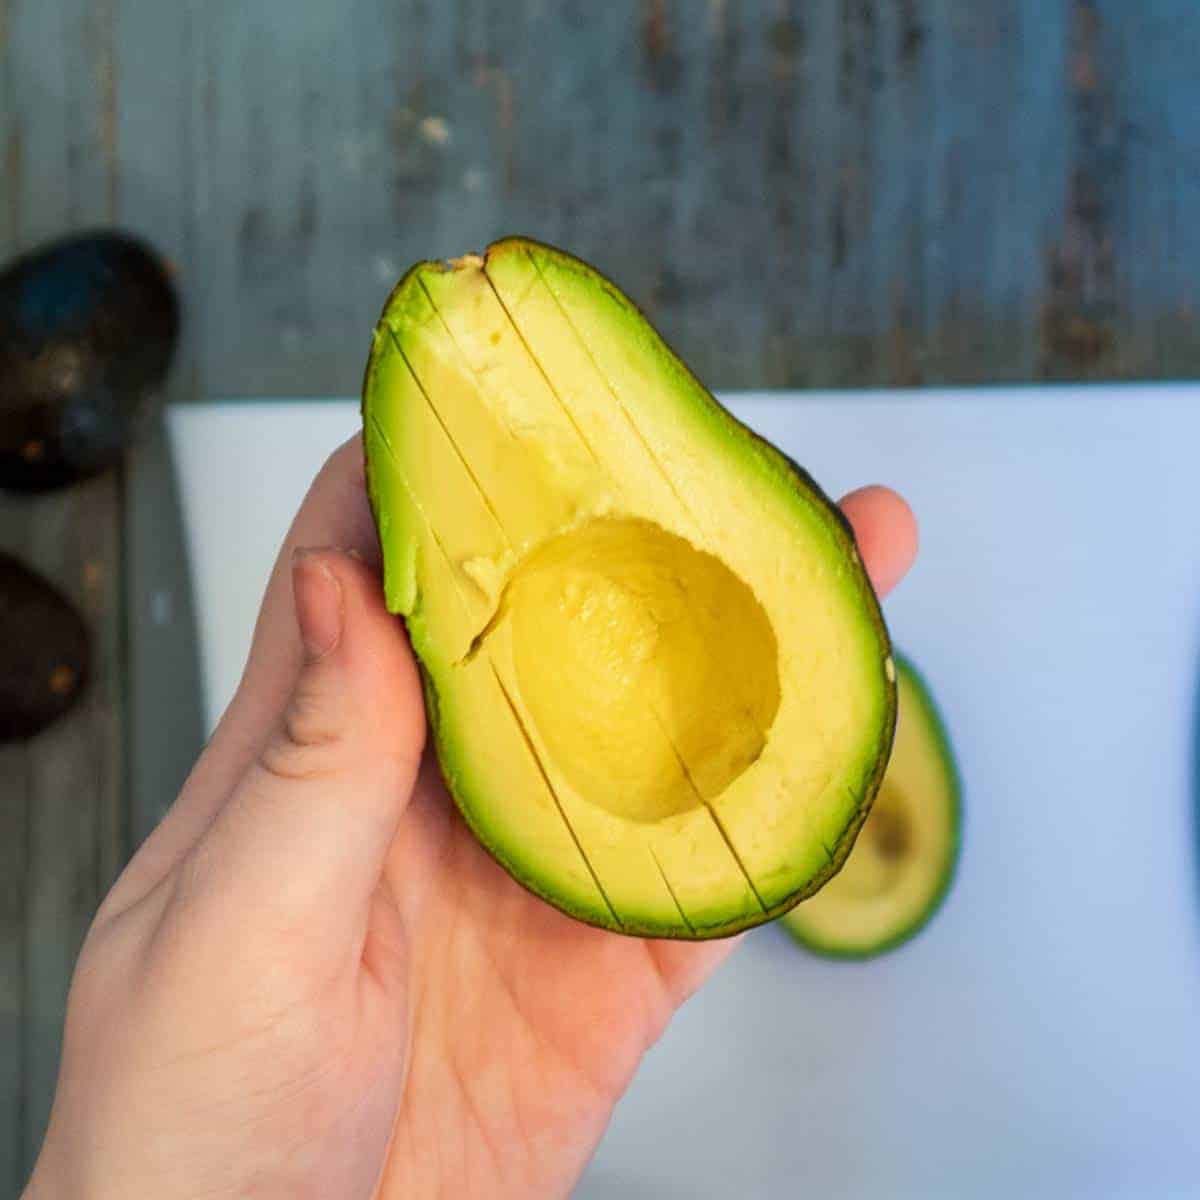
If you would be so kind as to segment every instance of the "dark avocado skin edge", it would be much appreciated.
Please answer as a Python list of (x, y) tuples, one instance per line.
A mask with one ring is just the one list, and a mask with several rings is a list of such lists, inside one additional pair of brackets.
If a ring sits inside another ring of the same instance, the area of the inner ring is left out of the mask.
[[(617, 926), (588, 911), (580, 911), (540, 886), (521, 865), (500, 853), (476, 826), (456, 787), (454, 774), (447, 763), (437, 717), (439, 702), (433, 681), (421, 664), (422, 684), (440, 772), (458, 811), (478, 841), (516, 882), (554, 907), (588, 925), (631, 936), (690, 942), (725, 938), (773, 921), (825, 885), (843, 866), (870, 811), (887, 766), (896, 726), (897, 697), (896, 682), (884, 680), (887, 708), (871, 771), (859, 786), (857, 806), (833, 849), (827, 865), (766, 911), (711, 926), (697, 926), (694, 931), (628, 924)], [(509, 235), (489, 245), (483, 255), (485, 262), (494, 252), (508, 248), (535, 248), (559, 258), (601, 284), (617, 302), (643, 319), (711, 406), (752, 441), (760, 453), (771, 459), (794, 489), (822, 506), (857, 577), (858, 591), (874, 629), (880, 650), (880, 661), (893, 650), (879, 602), (867, 576), (851, 525), (840, 509), (803, 468), (740, 421), (716, 399), (634, 303), (619, 288), (589, 264), (563, 250), (533, 238)], [(413, 264), (389, 292), (378, 320), (364, 375), (360, 412), (365, 424), (369, 390), (388, 310), (419, 270), (450, 270), (443, 261), (423, 260)], [(369, 503), (377, 528), (381, 520), (364, 440), (365, 475)]]
[(808, 937), (790, 925), (782, 924), (784, 931), (791, 939), (812, 953), (831, 960), (847, 962), (863, 962), (879, 957), (913, 940), (926, 928), (941, 909), (956, 879), (961, 857), (965, 814), (962, 777), (950, 744), (946, 726), (925, 677), (906, 656), (896, 654), (897, 670), (903, 668), (909, 675), (924, 707), (935, 744), (950, 782), (952, 801), (952, 828), (947, 867), (937, 890), (924, 910), (910, 922), (870, 949), (855, 950), (845, 949)]
[[(86, 624), (75, 605), (52, 584), (14, 557), (0, 551), (0, 744), (31, 738), (66, 714), (76, 704), (87, 687), (91, 665), (91, 641)], [(62, 665), (74, 672), (70, 687), (59, 694), (48, 687), (53, 670)]]

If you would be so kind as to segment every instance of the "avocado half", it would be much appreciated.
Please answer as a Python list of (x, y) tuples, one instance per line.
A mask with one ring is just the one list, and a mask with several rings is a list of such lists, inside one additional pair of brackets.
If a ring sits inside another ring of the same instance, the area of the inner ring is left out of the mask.
[(802, 945), (831, 957), (869, 958), (903, 944), (921, 930), (938, 910), (952, 882), (961, 849), (961, 781), (945, 728), (928, 687), (910, 661), (898, 657), (898, 721), (892, 755), (873, 807), (843, 869), (818, 894), (796, 906), (781, 919), (785, 927)]
[(808, 476), (731, 416), (693, 376), (626, 297), (589, 265), (546, 245), (514, 237), (456, 261), (417, 263), (393, 290), (376, 329), (364, 384), (363, 417), (368, 489), (383, 548), (386, 603), (404, 617), (422, 668), (431, 726), (445, 782), (474, 834), (520, 883), (587, 923), (630, 934), (691, 939), (726, 935), (771, 919), (817, 889), (841, 865), (868, 810), (890, 749), (895, 715), (895, 671), (885, 626), (847, 522)]

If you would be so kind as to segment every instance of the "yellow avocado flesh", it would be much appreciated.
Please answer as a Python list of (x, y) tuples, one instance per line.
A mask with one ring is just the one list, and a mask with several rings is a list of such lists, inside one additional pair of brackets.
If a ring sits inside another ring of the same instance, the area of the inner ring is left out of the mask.
[(452, 264), (420, 264), (396, 288), (378, 325), (364, 389), (364, 432), (370, 493), (383, 545), (387, 604), (405, 617), (425, 675), (432, 727), (444, 776), (467, 822), (502, 864), (531, 889), (583, 920), (631, 933), (681, 937), (714, 936), (761, 922), (820, 884), (845, 851), (874, 789), (891, 737), (895, 693), (886, 632), (848, 531), (816, 487), (719, 407), (615, 288), (585, 264), (536, 243), (512, 239)]
[(862, 956), (896, 945), (918, 930), (936, 908), (950, 881), (958, 852), (960, 791), (949, 747), (933, 704), (911, 667), (899, 659), (897, 724), (892, 754), (874, 804), (841, 871), (818, 892), (783, 916), (784, 923), (802, 942), (816, 949), (839, 955)]

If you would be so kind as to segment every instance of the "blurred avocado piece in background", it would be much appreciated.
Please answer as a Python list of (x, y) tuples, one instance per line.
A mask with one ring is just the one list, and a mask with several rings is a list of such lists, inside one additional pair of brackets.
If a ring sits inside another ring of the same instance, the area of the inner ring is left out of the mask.
[(30, 737), (65, 713), (75, 703), (87, 680), (90, 657), (90, 641), (85, 623), (73, 604), (54, 587), (10, 555), (0, 552), (0, 743)]
[(929, 689), (911, 662), (897, 655), (897, 725), (891, 756), (873, 807), (843, 868), (818, 893), (794, 907), (780, 920), (787, 930), (808, 949), (830, 957), (868, 958), (898, 946), (914, 937), (937, 912), (952, 882), (960, 851), (961, 825), (961, 785), (953, 751)]
[(177, 343), (180, 324), (180, 305), (164, 261), (146, 243), (120, 232), (95, 232), (59, 240), (13, 261), (0, 275), (0, 487), (20, 491), (40, 491), (62, 486), (100, 472), (116, 463), (142, 427), (167, 374)]

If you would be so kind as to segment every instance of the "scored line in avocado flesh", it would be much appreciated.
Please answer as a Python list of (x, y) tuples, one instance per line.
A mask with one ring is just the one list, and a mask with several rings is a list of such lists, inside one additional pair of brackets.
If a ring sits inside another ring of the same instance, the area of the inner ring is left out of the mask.
[(562, 803), (514, 701), (493, 661), (489, 658), (490, 668), (510, 713), (535, 764), (549, 792), (553, 798), (561, 818), (572, 838), (599, 892), (618, 927), (623, 927), (623, 923), (612, 904), (572, 824), (566, 815)]
[(684, 779), (692, 793), (709, 814), (717, 830), (746, 881), (758, 904), (764, 913), (768, 911), (760, 894), (726, 830), (706, 796), (701, 792), (688, 765), (657, 710), (653, 705), (648, 705), (648, 709), (652, 715), (680, 768)]
[[(612, 383), (598, 365), (589, 347), (544, 276), (535, 259), (529, 255), (537, 275), (534, 285), (543, 287), (639, 443), (693, 528), (699, 528), (695, 515), (683, 499), (670, 474), (652, 449)], [(389, 330), (390, 347), (397, 352), (429, 411), (463, 468), (507, 545), (512, 549), (513, 539), (487, 491), (430, 395), (411, 360), (399, 343), (393, 331)], [(582, 840), (567, 815), (561, 798), (550, 781), (547, 771), (515, 707), (511, 696), (501, 680), (493, 658), (489, 652), (487, 658), (528, 750), (554, 801), (557, 812), (586, 866), (597, 888), (618, 925), (622, 923), (584, 849)], [(482, 273), (506, 321), (558, 407), (564, 413), (583, 448), (599, 467), (607, 469), (588, 441), (546, 370), (533, 351), (487, 273), (486, 266)], [(659, 725), (688, 785), (709, 816), (738, 873), (742, 876), (761, 911), (766, 911), (766, 906), (755, 883), (708, 798), (701, 794), (685, 759), (658, 719)], [(475, 380), (481, 396), (486, 397), (492, 390), (470, 362), (425, 283), (418, 278), (418, 285), (454, 351)], [(443, 559), (452, 569), (453, 561), (427, 514), (418, 505), (414, 502)], [(655, 865), (667, 889), (689, 928), (693, 928), (691, 921), (684, 916), (681, 905), (656, 856)], [(511, 439), (516, 437), (504, 419), (501, 406), (489, 405), (491, 410)], [(464, 662), (484, 647), (485, 637), (475, 640)], [(394, 462), (394, 452), (380, 430), (380, 436)], [(466, 608), (466, 600), (459, 589), (459, 600)], [(609, 471), (614, 486), (620, 486)], [(494, 617), (488, 624), (495, 625)]]
[[(467, 363), (466, 355), (462, 351), (445, 316), (438, 307), (424, 280), (417, 274), (416, 282), (443, 330), (447, 338), (453, 345), (457, 354)], [(503, 411), (493, 412), (498, 418), (498, 423), (508, 437), (515, 444), (519, 443), (517, 436)], [(477, 381), (482, 384), (477, 372), (467, 362), (468, 368)], [(394, 331), (390, 331), (395, 345), (400, 346), (395, 336)], [(413, 371), (414, 379), (417, 373)]]
[(696, 929), (684, 910), (680, 902), (673, 886), (652, 846), (648, 846), (649, 854), (667, 891), (668, 892), (683, 923), (690, 933), (694, 934)]
[(514, 544), (509, 534), (466, 456), (452, 434), (410, 361), (394, 334), (390, 334), (393, 347), (399, 355), (428, 407), (477, 490), (484, 504), (509, 548)]
[(520, 330), (491, 278), (486, 272), (486, 263), (483, 275), (507, 320), (510, 327), (538, 372), (544, 380), (549, 390), (579, 439), (593, 460), (603, 471), (606, 467), (583, 432), (577, 420), (564, 401), (537, 356)]
[(524, 251), (534, 270), (536, 279), (545, 289), (588, 360), (614, 401), (648, 457), (652, 461), (682, 510), (692, 523), (693, 528), (699, 528), (694, 515), (676, 486), (675, 482), (649, 443), (611, 381), (602, 369), (553, 288), (546, 279), (539, 263), (529, 250)]

